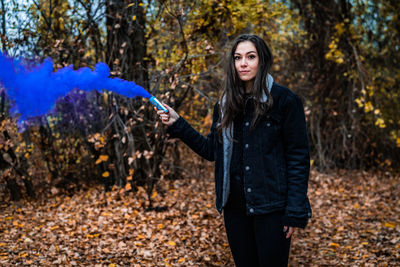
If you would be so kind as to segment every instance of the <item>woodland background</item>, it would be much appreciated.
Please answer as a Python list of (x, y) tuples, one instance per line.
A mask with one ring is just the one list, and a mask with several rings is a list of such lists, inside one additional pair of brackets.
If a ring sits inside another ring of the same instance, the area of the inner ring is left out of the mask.
[[(271, 47), (275, 58), (271, 72), (277, 82), (289, 87), (301, 97), (304, 104), (312, 153), (312, 174), (310, 180), (310, 194), (314, 215), (309, 227), (294, 237), (290, 265), (335, 265), (340, 263), (371, 266), (397, 265), (400, 261), (400, 194), (398, 172), (400, 168), (400, 35), (399, 0), (295, 0), (285, 1), (263, 0), (157, 0), (139, 1), (117, 0), (0, 0), (0, 50), (13, 57), (23, 57), (35, 64), (50, 56), (58, 69), (72, 64), (76, 69), (85, 66), (92, 67), (99, 61), (109, 64), (113, 76), (133, 81), (172, 106), (199, 131), (206, 134), (210, 126), (212, 107), (217, 100), (223, 77), (226, 54), (234, 38), (242, 33), (254, 33), (264, 38)], [(193, 154), (179, 141), (165, 138), (165, 129), (159, 122), (152, 106), (144, 99), (130, 99), (107, 91), (85, 93), (77, 89), (59, 101), (51, 114), (35, 119), (22, 131), (18, 131), (16, 120), (9, 113), (10, 104), (4, 90), (0, 86), (0, 263), (7, 265), (21, 264), (58, 265), (131, 265), (231, 266), (232, 262), (224, 231), (222, 219), (214, 209), (212, 165)]]

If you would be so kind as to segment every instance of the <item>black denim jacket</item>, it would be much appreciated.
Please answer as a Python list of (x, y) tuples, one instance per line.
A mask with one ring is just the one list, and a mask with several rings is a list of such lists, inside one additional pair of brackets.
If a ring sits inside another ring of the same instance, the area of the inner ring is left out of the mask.
[[(266, 116), (259, 121), (254, 129), (250, 131), (252, 115), (246, 113), (244, 118), (243, 139), (243, 175), (247, 215), (253, 215), (264, 214), (279, 210), (285, 210), (283, 221), (284, 225), (304, 228), (311, 217), (311, 209), (307, 194), (310, 163), (309, 145), (303, 106), (300, 98), (287, 88), (273, 82), (271, 93), (273, 100), (273, 106)], [(217, 126), (220, 121), (220, 107), (218, 102), (214, 107), (213, 120), (210, 132), (206, 137), (200, 134), (195, 130), (181, 117), (166, 130), (172, 138), (179, 138), (195, 152), (209, 161), (215, 161), (215, 177), (216, 207), (221, 214), (229, 194), (229, 185), (224, 178), (225, 161), (227, 161), (225, 146), (217, 134)]]

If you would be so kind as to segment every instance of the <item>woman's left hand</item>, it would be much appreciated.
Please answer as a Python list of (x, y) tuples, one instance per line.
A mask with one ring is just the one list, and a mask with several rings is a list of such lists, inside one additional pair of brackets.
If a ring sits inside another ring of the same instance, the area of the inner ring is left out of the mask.
[(291, 226), (287, 227), (289, 226), (284, 226), (284, 232), (286, 233), (286, 237), (287, 239), (290, 238), (294, 231), (294, 227), (289, 227)]

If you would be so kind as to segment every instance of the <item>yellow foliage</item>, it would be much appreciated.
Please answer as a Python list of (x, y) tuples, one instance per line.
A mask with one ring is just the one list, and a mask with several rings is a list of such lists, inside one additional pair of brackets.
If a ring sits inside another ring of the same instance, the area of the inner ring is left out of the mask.
[(364, 104), (363, 101), (359, 98), (358, 98), (356, 99), (355, 100), (355, 101), (360, 109), (361, 108), (365, 105)]
[(375, 123), (375, 125), (379, 127), (380, 128), (386, 128), (386, 126), (385, 122), (382, 118), (378, 118)]
[(365, 102), (364, 111), (367, 113), (373, 110), (373, 106), (371, 102), (369, 100), (366, 104)]
[(96, 161), (96, 165), (102, 163), (100, 162), (104, 162), (107, 161), (109, 157), (107, 156), (109, 155), (100, 155), (98, 159)]
[(369, 97), (372, 97), (374, 94), (374, 87), (370, 85), (367, 85), (366, 87)]
[(339, 35), (339, 36), (343, 34), (345, 31), (345, 26), (343, 22), (336, 24), (335, 27), (337, 35)]
[(328, 46), (330, 50), (325, 54), (325, 59), (329, 60), (334, 61), (338, 64), (340, 64), (344, 63), (344, 54), (338, 49), (337, 40), (335, 39), (334, 38)]
[(332, 50), (337, 49), (337, 45), (335, 41), (333, 39), (330, 44), (327, 46)]
[(336, 63), (341, 64), (344, 62), (343, 58), (337, 58), (335, 61)]
[(362, 89), (361, 92), (365, 97), (366, 94), (366, 90), (364, 89)]

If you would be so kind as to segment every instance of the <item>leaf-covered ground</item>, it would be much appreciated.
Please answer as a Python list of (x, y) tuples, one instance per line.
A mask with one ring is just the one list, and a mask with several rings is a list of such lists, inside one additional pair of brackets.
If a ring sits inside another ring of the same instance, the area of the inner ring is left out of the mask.
[[(169, 207), (166, 211), (144, 211), (145, 198), (144, 190), (140, 189), (138, 193), (126, 193), (115, 190), (104, 194), (102, 187), (81, 191), (70, 197), (58, 193), (45, 201), (0, 206), (0, 265), (5, 266), (25, 265), (42, 266), (233, 266), (221, 216), (214, 209), (214, 187), (212, 177), (205, 179), (192, 179), (164, 182), (165, 196), (153, 195), (156, 205)], [(399, 177), (356, 172), (345, 172), (328, 175), (312, 171), (309, 193), (313, 209), (313, 217), (307, 229), (297, 231), (293, 238), (290, 259), (290, 266), (330, 266), (334, 265), (359, 266), (400, 266), (400, 190)]]

